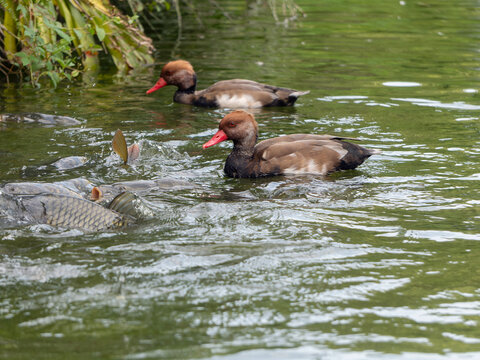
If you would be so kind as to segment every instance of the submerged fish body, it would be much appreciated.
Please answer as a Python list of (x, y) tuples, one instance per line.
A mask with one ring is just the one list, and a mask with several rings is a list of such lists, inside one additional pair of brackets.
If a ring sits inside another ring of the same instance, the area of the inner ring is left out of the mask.
[(147, 192), (150, 190), (155, 188), (155, 181), (151, 180), (135, 180), (106, 185), (102, 185), (94, 187), (91, 194), (91, 199), (99, 203), (106, 205), (110, 204), (117, 196), (124, 192), (133, 192), (138, 193)]
[(59, 170), (68, 170), (72, 169), (77, 168), (84, 165), (87, 161), (87, 158), (83, 156), (71, 156), (63, 158), (62, 158), (50, 164), (52, 166)]
[(80, 193), (75, 191), (70, 188), (59, 183), (24, 182), (19, 183), (7, 183), (0, 187), (0, 191), (6, 194), (13, 195), (36, 195), (46, 193), (54, 194), (59, 195), (65, 195), (75, 197), (83, 197)]
[(135, 194), (144, 195), (156, 190), (161, 191), (173, 191), (193, 189), (199, 188), (194, 183), (183, 180), (170, 178), (163, 178), (165, 179), (147, 180), (137, 180), (120, 182), (109, 185), (102, 185), (94, 187), (91, 192), (91, 199), (105, 205), (109, 204), (115, 197), (124, 192), (134, 192)]
[(75, 179), (65, 180), (52, 183), (36, 182), (18, 182), (6, 183), (0, 186), (0, 193), (12, 195), (35, 195), (47, 193), (65, 195), (84, 198), (86, 199), (94, 186), (90, 181), (83, 178), (77, 178)]
[(40, 177), (46, 174), (54, 172), (61, 172), (74, 169), (85, 165), (88, 161), (87, 157), (81, 156), (69, 156), (67, 157), (61, 158), (49, 163), (41, 165), (29, 166), (22, 168), (22, 174), (26, 177)]
[(52, 183), (32, 182), (8, 183), (0, 186), (0, 225), (5, 224), (11, 225), (22, 224), (43, 223), (66, 228), (75, 228), (90, 231), (96, 231), (104, 229), (112, 229), (131, 224), (139, 220), (151, 219), (156, 214), (150, 205), (141, 197), (128, 190), (134, 190), (154, 188), (158, 181), (135, 181), (123, 183), (116, 185), (103, 185), (96, 188), (90, 181), (81, 178)]
[(37, 196), (32, 199), (27, 199), (23, 202), (33, 206), (42, 205), (44, 210), (43, 215), (48, 225), (70, 228), (77, 228), (85, 230), (94, 231), (124, 227), (128, 224), (127, 218), (112, 210), (103, 207), (90, 201), (69, 196), (45, 194)]
[(123, 227), (134, 222), (134, 218), (124, 215), (95, 203), (78, 197), (60, 194), (46, 193), (35, 195), (20, 195), (14, 196), (6, 194), (0, 195), (0, 204), (8, 213), (4, 215), (14, 216), (27, 223), (43, 223), (58, 227), (79, 229), (87, 231), (96, 231), (119, 228)]
[(54, 184), (58, 185), (71, 190), (74, 192), (81, 194), (85, 199), (91, 191), (94, 186), (94, 184), (90, 181), (84, 178), (75, 178), (73, 179), (72, 179), (61, 181), (54, 182)]
[(39, 113), (5, 113), (0, 115), (0, 123), (4, 122), (5, 123), (9, 122), (22, 123), (38, 123), (43, 125), (52, 126), (59, 125), (70, 126), (77, 125), (81, 124), (81, 121), (71, 117)]
[(122, 214), (113, 209), (107, 208), (97, 203), (85, 199), (89, 191), (93, 186), (88, 180), (81, 178), (54, 183), (29, 182), (17, 183), (8, 183), (0, 186), (0, 222), (10, 225), (24, 223), (28, 224), (43, 223), (59, 227), (81, 229), (87, 231), (95, 231), (118, 228), (135, 222), (134, 212), (128, 202), (134, 200), (126, 196), (121, 202), (123, 208), (127, 209), (126, 213)]

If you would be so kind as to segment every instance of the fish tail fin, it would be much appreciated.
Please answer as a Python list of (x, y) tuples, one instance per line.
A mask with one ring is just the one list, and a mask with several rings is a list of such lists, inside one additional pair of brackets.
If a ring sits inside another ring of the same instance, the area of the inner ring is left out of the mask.
[(117, 153), (124, 162), (126, 164), (128, 160), (128, 151), (125, 138), (122, 131), (118, 129), (115, 134), (112, 141), (112, 147), (115, 153)]
[(128, 158), (131, 162), (132, 161), (136, 160), (139, 156), (140, 152), (140, 148), (138, 144), (136, 143), (128, 147), (127, 151), (128, 153)]

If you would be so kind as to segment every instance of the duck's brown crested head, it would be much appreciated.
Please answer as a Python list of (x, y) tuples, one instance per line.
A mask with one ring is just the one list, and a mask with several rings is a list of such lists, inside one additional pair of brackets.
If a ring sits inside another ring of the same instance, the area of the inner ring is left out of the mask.
[(252, 134), (256, 137), (258, 132), (258, 125), (254, 118), (252, 114), (242, 110), (236, 110), (226, 115), (221, 121), (219, 125), (219, 129), (224, 131), (228, 138), (232, 140), (239, 140), (244, 138)]
[(218, 131), (208, 142), (203, 145), (203, 148), (207, 148), (226, 140), (232, 140), (237, 145), (246, 145), (253, 148), (257, 139), (258, 131), (258, 125), (252, 114), (242, 110), (236, 110), (226, 115), (220, 122)]
[(196, 81), (196, 76), (194, 70), (192, 66), (188, 61), (182, 60), (176, 60), (168, 63), (162, 68), (161, 77), (165, 80), (168, 85), (173, 85), (177, 86), (180, 90), (184, 90), (189, 88), (195, 85)]
[(186, 70), (186, 71), (194, 73), (193, 67), (192, 66), (188, 61), (182, 60), (174, 60), (176, 61), (171, 61), (164, 65), (162, 69), (161, 75), (162, 77), (166, 76), (170, 76), (172, 74), (182, 70)]
[(187, 90), (194, 92), (196, 84), (196, 76), (192, 66), (188, 61), (182, 60), (178, 60), (167, 63), (162, 69), (161, 76), (155, 85), (147, 91), (147, 95), (165, 86), (169, 85), (173, 85), (178, 87), (178, 89), (182, 91)]

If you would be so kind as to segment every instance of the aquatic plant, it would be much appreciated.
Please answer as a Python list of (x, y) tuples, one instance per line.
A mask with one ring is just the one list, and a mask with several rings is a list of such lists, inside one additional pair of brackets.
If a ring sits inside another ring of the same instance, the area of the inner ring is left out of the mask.
[(4, 16), (0, 28), (0, 71), (7, 81), (12, 73), (21, 76), (27, 73), (32, 85), (38, 85), (41, 77), (49, 77), (54, 85), (64, 78), (69, 79), (78, 75), (80, 70), (87, 71), (95, 71), (99, 64), (98, 52), (103, 50), (107, 52), (117, 68), (121, 71), (153, 63), (153, 49), (152, 40), (144, 34), (137, 16), (130, 17), (123, 14), (106, 0), (18, 0), (0, 0), (0, 15)]
[[(120, 72), (125, 72), (130, 69), (152, 64), (154, 60), (152, 55), (154, 50), (152, 41), (143, 31), (142, 22), (153, 29), (152, 20), (158, 23), (159, 17), (155, 14), (166, 13), (173, 7), (179, 30), (178, 41), (181, 37), (182, 21), (181, 8), (197, 13), (194, 0), (184, 0), (180, 5), (180, 0), (130, 0), (126, 2), (103, 0), (0, 0), (0, 79), (9, 82), (11, 77), (29, 80), (33, 86), (40, 86), (41, 78), (49, 78), (55, 87), (62, 79), (72, 79), (82, 72), (95, 72), (99, 67), (99, 54), (104, 52), (110, 56), (101, 59), (111, 59)], [(301, 10), (292, 0), (263, 0), (258, 2), (268, 6), (277, 23), (286, 24), (297, 17)], [(210, 6), (221, 11), (226, 19), (231, 18), (215, 0), (209, 0)]]

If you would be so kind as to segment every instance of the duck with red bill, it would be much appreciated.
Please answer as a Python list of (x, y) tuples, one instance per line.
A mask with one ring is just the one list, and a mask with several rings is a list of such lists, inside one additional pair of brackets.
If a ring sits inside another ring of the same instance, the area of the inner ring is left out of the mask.
[(207, 142), (204, 144), (203, 145), (203, 149), (205, 149), (211, 146), (215, 145), (228, 139), (228, 137), (224, 131), (222, 130), (218, 130), (214, 136)]
[(203, 145), (204, 149), (226, 140), (232, 140), (234, 144), (233, 150), (227, 158), (224, 169), (227, 176), (238, 178), (253, 178), (280, 175), (298, 175), (303, 174), (326, 175), (335, 171), (353, 169), (360, 165), (369, 157), (380, 152), (379, 150), (372, 150), (343, 140), (359, 140), (357, 139), (328, 135), (306, 134), (291, 134), (265, 140), (256, 144), (258, 136), (258, 125), (251, 113), (237, 110), (227, 115), (221, 120), (217, 133), (207, 142)]
[(160, 78), (153, 87), (149, 89), (146, 93), (149, 94), (154, 92), (167, 85), (168, 85), (166, 81), (162, 78)]
[(219, 81), (207, 88), (202, 90), (196, 90), (197, 80), (196, 74), (192, 66), (188, 61), (182, 60), (168, 62), (162, 69), (160, 77), (156, 84), (146, 92), (149, 94), (167, 85), (177, 86), (177, 90), (174, 95), (174, 101), (178, 103), (187, 104), (204, 107), (231, 108), (255, 108), (277, 106), (293, 106), (296, 101), (300, 96), (308, 94), (310, 91), (298, 91), (294, 89), (281, 87), (265, 84), (250, 80), (244, 79), (235, 79)]

